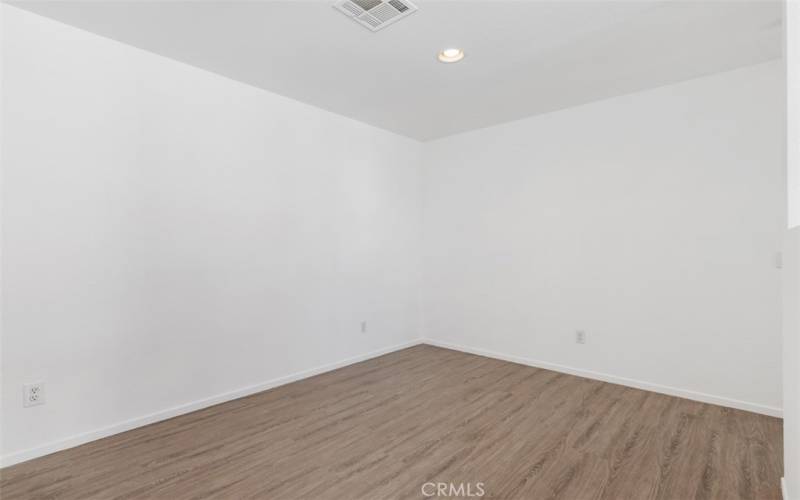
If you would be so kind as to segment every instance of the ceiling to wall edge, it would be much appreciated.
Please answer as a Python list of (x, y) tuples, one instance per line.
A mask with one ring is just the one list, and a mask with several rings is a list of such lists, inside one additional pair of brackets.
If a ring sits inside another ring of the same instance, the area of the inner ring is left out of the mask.
[[(739, 66), (722, 70), (714, 70), (688, 78), (684, 78), (658, 85), (610, 96), (573, 103), (553, 109), (534, 113), (513, 119), (500, 121), (482, 126), (425, 139), (418, 138), (408, 134), (365, 121), (321, 105), (302, 100), (228, 75), (181, 60), (77, 26), (59, 19), (28, 10), (25, 5), (33, 2), (22, 0), (0, 0), (0, 7), (7, 8), (15, 8), (25, 12), (30, 15), (41, 17), (60, 24), (145, 53), (149, 54), (237, 83), (286, 100), (346, 119), (357, 124), (385, 132), (395, 136), (421, 144), (430, 143), (462, 135), (503, 126), (546, 115), (610, 100), (630, 95), (634, 95), (704, 78), (719, 74), (723, 74), (774, 62), (778, 60), (783, 60), (783, 55), (764, 61)], [(414, 11), (418, 10), (415, 5)]]

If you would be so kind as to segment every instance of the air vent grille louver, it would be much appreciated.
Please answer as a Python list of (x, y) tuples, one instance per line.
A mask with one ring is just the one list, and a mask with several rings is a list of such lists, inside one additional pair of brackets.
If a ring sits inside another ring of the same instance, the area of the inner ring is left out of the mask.
[(377, 31), (416, 11), (417, 7), (408, 0), (339, 0), (333, 5), (336, 9), (372, 31)]
[(404, 12), (410, 8), (407, 5), (403, 3), (398, 0), (390, 0), (388, 3), (392, 6), (396, 8), (400, 13)]
[(364, 10), (369, 10), (381, 4), (383, 0), (352, 0), (352, 4), (353, 2)]
[(367, 24), (375, 29), (379, 28), (382, 23), (377, 19), (368, 14), (364, 14), (356, 19), (357, 20)]
[(341, 8), (345, 10), (355, 16), (357, 16), (363, 13), (363, 9), (359, 8), (357, 5), (352, 3), (353, 2), (346, 2), (342, 3)]
[(371, 15), (379, 20), (384, 23), (387, 22), (393, 18), (400, 15), (400, 12), (393, 7), (388, 4), (383, 4), (369, 11), (370, 15)]

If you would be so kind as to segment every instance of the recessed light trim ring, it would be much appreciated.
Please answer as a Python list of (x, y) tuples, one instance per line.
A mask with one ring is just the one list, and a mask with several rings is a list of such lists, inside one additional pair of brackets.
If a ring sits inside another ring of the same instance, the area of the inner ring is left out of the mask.
[(453, 48), (446, 48), (440, 51), (437, 57), (440, 62), (447, 63), (454, 63), (459, 61), (463, 59), (465, 54), (463, 50), (459, 48), (451, 47)]

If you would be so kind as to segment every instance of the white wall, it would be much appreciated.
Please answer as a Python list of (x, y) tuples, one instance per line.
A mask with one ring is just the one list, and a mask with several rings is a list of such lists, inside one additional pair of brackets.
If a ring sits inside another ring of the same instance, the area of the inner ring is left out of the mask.
[[(3, 356), (2, 361), (3, 453), (7, 463), (90, 437), (107, 426), (418, 339), (419, 143), (3, 5), (5, 40), (3, 188)], [(46, 405), (22, 409), (22, 384), (40, 380), (46, 383)], [(368, 333), (360, 333), (360, 321), (368, 321)]]
[[(786, 221), (782, 110), (784, 99), (782, 64), (778, 61), (625, 96), (427, 143), (423, 171), (425, 336), (440, 342), (577, 372), (779, 415), (781, 411), (781, 286), (774, 255), (780, 250)], [(576, 345), (574, 331), (586, 330), (588, 344)]]
[(784, 24), (784, 39), (785, 45), (784, 60), (786, 64), (787, 84), (787, 107), (789, 111), (787, 115), (787, 202), (789, 228), (800, 226), (800, 0), (788, 0), (785, 5)]
[[(5, 43), (5, 30), (0, 29), (0, 264), (2, 261), (2, 254), (3, 246), (2, 244), (3, 232), (2, 228), (3, 224), (2, 203), (3, 181), (4, 135), (3, 127), (4, 121), (2, 118), (4, 99), (3, 83), (5, 80), (4, 73), (5, 61), (3, 56)], [(2, 362), (3, 354), (3, 311), (2, 304), (3, 286), (2, 265), (0, 265), (0, 454), (2, 456), (3, 444), (4, 408), (2, 397), (2, 388), (3, 366)], [(4, 27), (6, 10), (0, 4), (0, 27)]]
[(785, 265), (783, 281), (783, 313), (784, 457), (785, 500), (800, 500), (800, 366), (800, 271), (800, 3), (796, 0), (786, 1), (786, 10), (784, 18), (785, 34), (785, 48), (784, 59), (787, 71), (787, 187), (789, 231), (786, 232), (784, 254)]
[[(681, 393), (770, 413), (781, 411), (780, 273), (773, 266), (785, 223), (781, 110), (783, 73), (777, 62), (591, 104), (425, 144), (419, 143), (3, 5), (4, 48), (2, 230), (2, 452), (5, 464), (203, 404), (259, 388), (292, 375), (413, 341), (423, 334), (433, 340), (659, 389), (674, 388)], [(21, 384), (40, 380), (46, 382), (46, 405), (22, 409)], [(426, 282), (420, 287), (419, 246), (425, 253)], [(574, 345), (575, 329), (587, 330), (588, 345)], [(420, 329), (419, 288), (426, 303), (424, 330)], [(360, 333), (360, 321), (368, 320), (368, 333)]]
[(800, 498), (800, 454), (800, 385), (800, 368), (797, 363), (800, 358), (800, 227), (796, 227), (786, 232), (784, 277), (783, 282), (783, 352), (784, 414), (784, 477), (788, 493), (785, 500), (795, 500)]

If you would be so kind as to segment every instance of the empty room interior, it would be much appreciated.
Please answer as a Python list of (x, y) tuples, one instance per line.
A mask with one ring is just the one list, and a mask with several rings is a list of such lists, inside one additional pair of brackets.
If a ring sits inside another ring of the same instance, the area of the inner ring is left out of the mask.
[(507, 0), (82, 1), (8, 1), (0, 4), (1, 307), (0, 311), (0, 499), (183, 499), (368, 500), (433, 498), (665, 500), (800, 499), (800, 1)]

